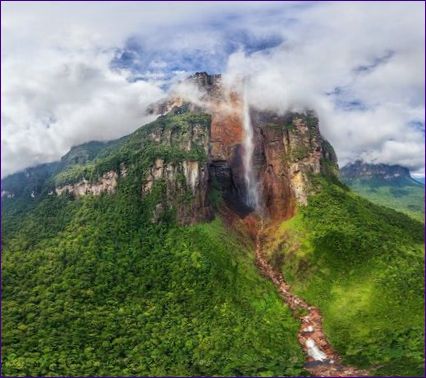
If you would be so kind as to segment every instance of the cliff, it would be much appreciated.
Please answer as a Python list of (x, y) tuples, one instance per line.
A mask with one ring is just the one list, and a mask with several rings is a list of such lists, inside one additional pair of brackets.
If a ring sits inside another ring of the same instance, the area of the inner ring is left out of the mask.
[[(51, 175), (43, 178), (44, 194), (68, 195), (77, 198), (87, 195), (113, 194), (127, 181), (137, 182), (141, 198), (149, 202), (152, 221), (157, 222), (172, 211), (180, 224), (190, 224), (213, 218), (214, 203), (221, 200), (238, 215), (245, 216), (255, 210), (267, 218), (282, 219), (290, 217), (295, 211), (296, 205), (306, 205), (310, 193), (314, 190), (311, 178), (316, 175), (334, 175), (338, 172), (336, 156), (333, 149), (321, 136), (318, 119), (312, 111), (280, 115), (248, 107), (240, 90), (225, 87), (220, 76), (198, 73), (188, 78), (188, 83), (196, 87), (201, 96), (196, 102), (175, 94), (152, 107), (150, 111), (159, 114), (158, 119), (124, 138), (104, 144), (91, 143), (73, 148), (62, 160)], [(258, 198), (258, 208), (254, 209), (248, 198), (247, 172), (249, 168)], [(6, 184), (14, 179), (7, 178), (4, 187), (4, 198), (12, 199), (14, 193)], [(25, 192), (37, 196), (43, 192), (43, 186), (38, 183), (38, 187)], [(247, 151), (247, 127), (250, 127), (252, 151)], [(250, 152), (250, 167), (245, 166), (244, 160)]]
[[(321, 136), (318, 119), (312, 110), (302, 113), (288, 113), (283, 116), (250, 108), (249, 115), (253, 132), (253, 169), (263, 215), (271, 218), (282, 219), (292, 215), (296, 204), (306, 205), (308, 195), (312, 191), (311, 176), (321, 174), (334, 175), (338, 173), (337, 159), (333, 149)], [(205, 73), (197, 73), (188, 79), (203, 93), (204, 110), (212, 116), (210, 133), (209, 166), (210, 179), (219, 189), (227, 205), (243, 216), (253, 210), (247, 204), (247, 184), (245, 180), (245, 170), (243, 162), (245, 133), (244, 128), (244, 98), (237, 90), (223, 86), (220, 75), (209, 76)], [(179, 100), (175, 98), (173, 103), (185, 103), (185, 98)]]
[[(336, 175), (338, 171), (336, 155), (331, 145), (322, 138), (319, 128), (319, 122), (314, 112), (308, 111), (301, 113), (288, 113), (282, 116), (273, 113), (249, 108), (249, 115), (253, 132), (253, 171), (260, 198), (260, 205), (263, 215), (272, 218), (283, 219), (293, 214), (296, 204), (306, 205), (308, 196), (312, 189), (310, 175)], [(202, 110), (210, 114), (212, 118), (210, 132), (209, 167), (210, 179), (219, 189), (228, 206), (243, 216), (253, 210), (247, 204), (247, 184), (245, 180), (245, 170), (243, 162), (245, 133), (244, 128), (244, 98), (240, 88), (227, 88), (220, 75), (209, 75), (202, 71), (188, 78), (187, 82), (193, 85), (201, 95), (196, 104), (187, 104), (192, 111)], [(184, 95), (179, 96), (175, 94), (158, 106), (157, 111), (166, 112), (189, 101)]]

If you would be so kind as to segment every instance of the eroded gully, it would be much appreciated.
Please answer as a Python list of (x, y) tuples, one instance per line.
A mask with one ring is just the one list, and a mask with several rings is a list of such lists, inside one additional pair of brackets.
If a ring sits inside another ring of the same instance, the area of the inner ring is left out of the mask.
[(264, 276), (271, 280), (278, 290), (281, 297), (291, 310), (294, 316), (300, 320), (300, 327), (298, 333), (298, 340), (305, 354), (305, 369), (315, 376), (334, 376), (338, 377), (353, 376), (369, 376), (368, 371), (342, 365), (340, 356), (334, 351), (323, 332), (322, 317), (318, 308), (311, 306), (302, 299), (291, 292), (291, 288), (285, 281), (281, 273), (274, 270), (265, 257), (262, 248), (264, 240), (263, 227), (262, 220), (256, 236), (256, 264)]

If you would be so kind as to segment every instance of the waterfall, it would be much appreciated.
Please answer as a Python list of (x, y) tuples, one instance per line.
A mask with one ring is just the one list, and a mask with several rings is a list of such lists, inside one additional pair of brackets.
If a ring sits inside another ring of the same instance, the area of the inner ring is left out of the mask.
[(243, 156), (242, 156), (244, 172), (244, 176), (246, 187), (246, 196), (245, 201), (247, 205), (255, 210), (259, 210), (259, 197), (257, 184), (253, 168), (254, 138), (250, 115), (249, 106), (247, 95), (246, 81), (244, 81), (243, 98), (243, 126), (244, 130), (243, 151)]

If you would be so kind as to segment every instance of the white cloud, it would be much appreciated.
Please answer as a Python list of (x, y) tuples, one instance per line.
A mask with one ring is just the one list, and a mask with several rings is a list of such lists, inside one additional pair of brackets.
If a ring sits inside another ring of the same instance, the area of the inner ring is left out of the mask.
[[(230, 3), (219, 6), (215, 3), (166, 3), (108, 2), (86, 2), (2, 2), (1, 22), (2, 54), (2, 140), (2, 177), (23, 168), (59, 159), (71, 146), (92, 140), (105, 140), (124, 136), (151, 119), (144, 114), (147, 106), (163, 96), (161, 75), (146, 73), (144, 81), (131, 82), (127, 80), (130, 73), (125, 70), (112, 70), (110, 64), (116, 49), (122, 47), (130, 36), (144, 42), (147, 48), (170, 49), (172, 43), (179, 42), (179, 48), (192, 49), (202, 48), (213, 50), (221, 44), (218, 32), (203, 29), (202, 17), (221, 16), (222, 11), (238, 9), (244, 13), (262, 5)], [(155, 65), (160, 69), (164, 62), (158, 61)]]
[[(341, 165), (358, 158), (373, 162), (402, 164), (418, 172), (424, 171), (424, 131), (409, 124), (414, 121), (424, 123), (424, 4), (403, 2), (390, 4), (368, 3), (325, 3), (306, 9), (301, 13), (297, 25), (286, 33), (287, 41), (272, 51), (256, 53), (248, 56), (243, 51), (233, 54), (229, 59), (227, 72), (228, 80), (245, 75), (250, 77), (250, 100), (253, 106), (282, 112), (312, 107), (319, 114), (321, 130), (335, 147)], [(337, 88), (342, 93), (330, 96)], [(337, 104), (346, 100), (347, 106)]]
[[(250, 101), (257, 107), (282, 111), (306, 107), (315, 108), (320, 116), (321, 130), (334, 146), (342, 164), (360, 157), (370, 161), (403, 164), (418, 173), (424, 171), (424, 131), (409, 124), (413, 121), (424, 122), (424, 4), (404, 2), (378, 3), (298, 3), (215, 3), (83, 2), (34, 2), (22, 3), (2, 2), (2, 176), (32, 165), (57, 159), (73, 145), (95, 139), (104, 140), (119, 137), (130, 132), (148, 120), (144, 114), (147, 105), (164, 95), (159, 85), (165, 83), (162, 71), (167, 65), (160, 55), (153, 58), (151, 67), (159, 71), (142, 73), (146, 81), (129, 82), (127, 70), (115, 71), (109, 66), (116, 48), (122, 47), (130, 36), (140, 41), (147, 55), (151, 49), (168, 54), (181, 50), (189, 53), (206, 54), (213, 60), (221, 58), (234, 34), (240, 31), (249, 32), (261, 38), (276, 34), (285, 41), (278, 47), (249, 55), (243, 52), (233, 53), (229, 59), (225, 77), (231, 81), (235, 76), (250, 75)], [(365, 109), (336, 106), (336, 102), (357, 103)], [(175, 71), (179, 78), (187, 73)], [(356, 71), (356, 67), (371, 68)]]
[[(151, 119), (145, 113), (146, 107), (163, 96), (163, 92), (154, 84), (140, 81), (129, 83), (124, 73), (114, 72), (109, 69), (110, 54), (85, 52), (71, 55), (50, 51), (38, 54), (29, 65), (26, 61), (8, 59), (2, 67), (5, 81), (2, 90), (2, 174), (6, 175), (14, 171), (44, 162), (56, 160), (69, 150), (71, 146), (94, 140), (108, 140), (120, 137), (131, 132)], [(5, 72), (19, 72), (19, 76), (14, 74), (8, 78)]]
[[(21, 169), (41, 163), (57, 160), (68, 151), (71, 146), (94, 140), (108, 140), (120, 137), (131, 132), (153, 118), (145, 114), (146, 108), (165, 94), (155, 82), (128, 82), (125, 70), (120, 72), (111, 70), (110, 63), (113, 56), (112, 44), (108, 49), (107, 39), (101, 39), (88, 27), (101, 27), (97, 31), (102, 34), (104, 24), (92, 23), (94, 15), (89, 5), (89, 19), (83, 17), (87, 24), (76, 24), (79, 12), (70, 12), (71, 20), (65, 17), (67, 10), (55, 5), (48, 8), (43, 4), (46, 15), (33, 3), (29, 6), (37, 8), (38, 12), (19, 7), (3, 14), (4, 22), (2, 33), (6, 45), (2, 54), (2, 177)], [(108, 37), (121, 35), (112, 42), (123, 42), (130, 29), (126, 29), (121, 33), (109, 33)], [(73, 8), (69, 3), (65, 8)], [(22, 27), (29, 24), (34, 27)]]

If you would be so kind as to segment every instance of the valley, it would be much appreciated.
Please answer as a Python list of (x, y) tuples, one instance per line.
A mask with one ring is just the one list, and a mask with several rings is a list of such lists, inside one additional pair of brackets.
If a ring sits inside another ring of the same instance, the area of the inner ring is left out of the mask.
[(322, 323), (322, 317), (319, 309), (309, 305), (301, 298), (293, 294), (290, 287), (285, 281), (281, 273), (277, 272), (266, 259), (263, 252), (263, 220), (258, 221), (258, 229), (256, 237), (256, 247), (255, 252), (256, 260), (256, 264), (263, 275), (272, 281), (276, 287), (285, 304), (290, 308), (293, 314), (300, 322), (300, 326), (298, 334), (298, 340), (305, 354), (305, 362), (304, 367), (314, 376), (334, 376), (338, 377), (351, 376), (366, 376), (370, 375), (368, 371), (364, 370), (358, 370), (351, 367), (346, 367), (341, 365), (341, 357), (333, 350), (324, 333)]

